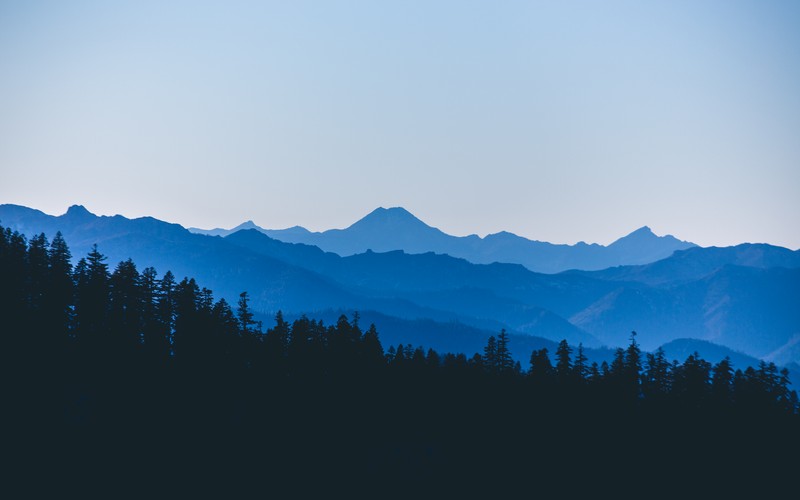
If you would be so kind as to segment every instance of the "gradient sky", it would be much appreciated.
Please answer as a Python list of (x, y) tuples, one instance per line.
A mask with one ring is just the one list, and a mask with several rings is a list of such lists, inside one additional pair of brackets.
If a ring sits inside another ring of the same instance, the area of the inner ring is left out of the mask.
[(404, 206), (431, 225), (457, 235), (508, 230), (530, 238), (555, 242), (609, 242), (642, 225), (705, 245), (727, 245), (750, 241), (800, 248), (800, 2), (755, 1), (507, 2), (441, 1), (319, 2), (0, 1), (0, 203), (18, 203), (58, 215), (77, 202), (98, 214), (149, 215), (188, 226), (231, 227), (247, 219), (273, 229), (299, 224), (315, 230), (346, 226), (378, 206)]

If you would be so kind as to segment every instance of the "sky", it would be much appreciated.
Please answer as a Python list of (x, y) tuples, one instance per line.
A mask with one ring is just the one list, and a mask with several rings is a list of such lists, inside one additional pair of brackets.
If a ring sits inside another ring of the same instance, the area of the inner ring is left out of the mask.
[(539, 241), (608, 243), (641, 226), (707, 246), (759, 241), (800, 249), (800, 1), (620, 1), (253, 1), (0, 1), (0, 202), (26, 205), (51, 214), (63, 214), (69, 205), (82, 204), (95, 214), (155, 217), (187, 226), (232, 227), (249, 218), (267, 229), (301, 225), (313, 230), (346, 227), (377, 207), (403, 206), (429, 224), (455, 235), (495, 233), (503, 229)]

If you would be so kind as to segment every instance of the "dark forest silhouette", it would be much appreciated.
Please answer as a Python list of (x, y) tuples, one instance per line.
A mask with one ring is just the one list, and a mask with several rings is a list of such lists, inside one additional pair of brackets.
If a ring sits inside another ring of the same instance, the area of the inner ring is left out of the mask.
[[(689, 473), (728, 474), (739, 466), (752, 472), (781, 474), (776, 443), (798, 446), (798, 400), (785, 371), (763, 361), (758, 367), (733, 367), (727, 358), (713, 366), (694, 353), (681, 363), (667, 359), (662, 351), (643, 353), (633, 332), (627, 349), (618, 349), (611, 364), (588, 363), (581, 347), (561, 341), (556, 352), (534, 351), (526, 368), (513, 361), (506, 331), (489, 338), (482, 354), (441, 353), (408, 344), (383, 348), (375, 324), (364, 329), (357, 314), (330, 325), (305, 317), (288, 324), (279, 311), (269, 329), (255, 320), (246, 291), (231, 305), (188, 277), (179, 280), (168, 271), (159, 276), (154, 268), (139, 269), (130, 259), (111, 268), (97, 247), (73, 267), (69, 248), (59, 232), (50, 243), (44, 234), (30, 238), (0, 227), (0, 317), (2, 321), (2, 363), (7, 384), (5, 430), (22, 470), (57, 470), (74, 479), (101, 472), (112, 477), (190, 477), (205, 474), (241, 477), (239, 485), (272, 481), (302, 489), (317, 480), (355, 479), (402, 488), (427, 480), (465, 488), (471, 478), (552, 481), (557, 477), (579, 476), (596, 485), (630, 476), (631, 480), (666, 481), (669, 476)], [(759, 463), (746, 465), (756, 455)]]

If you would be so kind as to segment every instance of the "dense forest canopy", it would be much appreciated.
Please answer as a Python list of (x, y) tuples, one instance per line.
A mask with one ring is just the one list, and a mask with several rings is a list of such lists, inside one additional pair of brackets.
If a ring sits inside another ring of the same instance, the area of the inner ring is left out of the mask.
[[(238, 464), (268, 463), (289, 476), (307, 473), (367, 470), (370, 476), (387, 479), (397, 474), (439, 478), (471, 471), (511, 471), (535, 466), (550, 471), (587, 473), (582, 460), (570, 461), (571, 452), (599, 450), (634, 468), (643, 465), (616, 447), (646, 440), (661, 450), (652, 459), (662, 466), (674, 459), (665, 443), (701, 438), (706, 445), (731, 449), (764, 451), (762, 438), (752, 440), (742, 431), (756, 425), (775, 439), (797, 437), (798, 400), (785, 371), (765, 361), (754, 367), (734, 367), (727, 358), (713, 366), (694, 353), (682, 362), (668, 360), (662, 351), (642, 352), (633, 331), (626, 349), (617, 349), (612, 363), (589, 363), (581, 347), (562, 341), (555, 353), (534, 349), (525, 368), (513, 360), (505, 330), (488, 339), (483, 353), (441, 353), (405, 344), (383, 348), (376, 325), (362, 326), (358, 314), (329, 325), (304, 317), (288, 323), (279, 311), (269, 328), (256, 321), (245, 290), (234, 305), (187, 277), (180, 280), (167, 271), (160, 276), (154, 268), (139, 269), (130, 259), (111, 267), (97, 247), (73, 266), (69, 248), (59, 232), (51, 241), (43, 234), (30, 238), (0, 227), (0, 317), (3, 323), (3, 363), (7, 380), (14, 380), (8, 398), (12, 429), (31, 440), (54, 449), (47, 456), (65, 458), (71, 446), (130, 459), (134, 464), (169, 462), (189, 465), (199, 454), (221, 469)], [(612, 473), (600, 463), (593, 472)], [(243, 452), (242, 439), (256, 447)]]

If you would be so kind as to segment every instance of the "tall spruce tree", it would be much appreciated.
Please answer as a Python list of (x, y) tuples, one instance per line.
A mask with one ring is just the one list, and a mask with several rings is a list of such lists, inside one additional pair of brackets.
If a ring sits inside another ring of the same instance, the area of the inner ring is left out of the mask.
[(48, 252), (49, 268), (47, 289), (46, 314), (48, 321), (47, 332), (58, 346), (66, 342), (73, 321), (72, 312), (72, 306), (74, 298), (74, 285), (72, 277), (73, 270), (71, 260), (72, 256), (67, 244), (59, 230), (52, 241)]
[(504, 372), (510, 371), (514, 369), (514, 363), (509, 346), (509, 337), (505, 329), (502, 329), (497, 338), (496, 347), (496, 362), (498, 370)]
[(158, 357), (164, 357), (172, 356), (173, 353), (176, 313), (177, 306), (176, 301), (176, 283), (175, 278), (172, 272), (168, 270), (161, 279), (158, 284), (156, 308), (158, 333), (153, 338), (153, 347), (150, 351)]
[(642, 382), (642, 388), (644, 395), (652, 400), (662, 398), (668, 394), (671, 389), (671, 364), (667, 361), (665, 351), (660, 347), (653, 353), (647, 353)]
[(530, 363), (529, 376), (532, 380), (540, 382), (545, 382), (549, 380), (552, 375), (554, 370), (550, 359), (548, 350), (546, 347), (539, 350), (533, 350), (530, 359)]
[(624, 382), (631, 397), (638, 397), (641, 391), (640, 384), (640, 377), (642, 369), (641, 351), (636, 340), (637, 332), (633, 330), (630, 335), (630, 342), (625, 352), (624, 363)]
[(26, 307), (31, 319), (33, 328), (37, 331), (43, 330), (46, 307), (46, 301), (49, 291), (48, 287), (49, 265), (48, 240), (44, 234), (40, 234), (30, 239), (28, 247), (26, 291), (27, 301)]
[(729, 357), (726, 357), (713, 366), (711, 380), (711, 390), (714, 404), (719, 406), (728, 407), (733, 401), (733, 387), (734, 371)]
[(589, 374), (589, 366), (587, 365), (588, 359), (584, 353), (582, 343), (579, 343), (576, 354), (573, 369), (575, 378), (580, 382), (584, 382), (588, 378)]
[(76, 312), (77, 334), (80, 341), (98, 345), (103, 341), (102, 336), (107, 334), (109, 306), (109, 281), (110, 277), (106, 262), (106, 256), (99, 252), (96, 243), (85, 259), (81, 260), (76, 268), (77, 293), (76, 306)]
[(128, 348), (141, 345), (143, 321), (140, 280), (140, 275), (133, 260), (129, 259), (118, 264), (111, 276), (109, 281), (110, 295), (110, 304), (109, 319), (110, 327), (117, 339), (116, 344), (120, 344)]
[(253, 322), (254, 315), (249, 306), (249, 295), (247, 291), (240, 293), (239, 299), (237, 305), (237, 318), (239, 321), (241, 331), (243, 335), (246, 335), (254, 333)]
[(492, 372), (496, 372), (498, 367), (497, 339), (493, 335), (488, 338), (486, 346), (484, 348), (483, 361), (483, 366), (488, 370)]
[(563, 381), (571, 379), (573, 372), (573, 367), (571, 357), (572, 349), (565, 339), (560, 341), (556, 353), (556, 361), (555, 372), (559, 379)]

